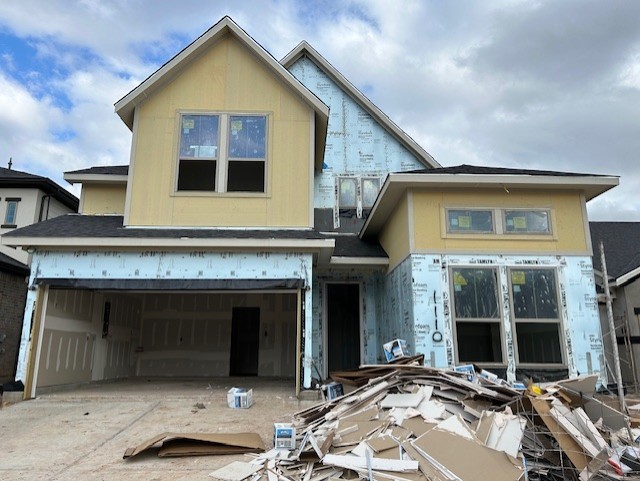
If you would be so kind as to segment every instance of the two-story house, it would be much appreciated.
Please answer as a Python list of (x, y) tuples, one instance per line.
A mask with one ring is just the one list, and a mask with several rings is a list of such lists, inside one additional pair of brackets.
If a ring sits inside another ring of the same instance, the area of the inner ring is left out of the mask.
[(23, 338), (18, 377), (25, 380), (27, 398), (39, 387), (131, 376), (259, 376), (290, 377), (298, 390), (311, 387), (313, 378), (338, 370), (383, 360), (382, 343), (397, 337), (406, 338), (412, 351), (425, 353), (427, 363), (440, 368), (473, 361), (513, 379), (527, 375), (549, 378), (590, 372), (603, 375), (601, 338), (592, 272), (585, 202), (618, 184), (616, 177), (464, 166), (443, 168), (305, 42), (279, 62), (227, 16), (115, 104), (116, 112), (134, 133), (129, 166), (95, 167), (65, 174), (67, 181), (82, 184), (81, 212), (15, 231), (2, 242), (32, 250), (34, 266), (24, 322), (34, 327)]

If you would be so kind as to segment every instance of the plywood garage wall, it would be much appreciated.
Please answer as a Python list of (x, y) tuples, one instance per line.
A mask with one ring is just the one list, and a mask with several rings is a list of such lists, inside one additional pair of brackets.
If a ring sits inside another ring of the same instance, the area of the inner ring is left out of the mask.
[(232, 307), (260, 307), (259, 376), (293, 377), (295, 373), (296, 311), (296, 294), (255, 293), (237, 294), (215, 293), (193, 293), (177, 294), (158, 293), (144, 295), (144, 303), (140, 344), (143, 350), (139, 355), (137, 375), (146, 376), (225, 376), (229, 374)]

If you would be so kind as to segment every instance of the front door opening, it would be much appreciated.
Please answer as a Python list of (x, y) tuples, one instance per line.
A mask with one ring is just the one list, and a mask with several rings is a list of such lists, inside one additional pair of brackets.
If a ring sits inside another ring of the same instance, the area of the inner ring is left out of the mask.
[(260, 308), (256, 307), (234, 307), (232, 311), (231, 347), (230, 354), (230, 376), (258, 376), (258, 370), (259, 335), (260, 323)]
[(358, 284), (327, 284), (327, 311), (328, 367), (329, 373), (341, 370), (355, 369), (359, 367), (361, 358), (360, 347), (360, 290)]

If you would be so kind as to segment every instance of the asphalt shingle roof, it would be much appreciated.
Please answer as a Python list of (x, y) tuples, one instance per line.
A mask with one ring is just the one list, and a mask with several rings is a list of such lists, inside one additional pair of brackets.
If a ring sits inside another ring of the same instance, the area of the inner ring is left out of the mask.
[(129, 165), (118, 165), (116, 166), (96, 166), (84, 169), (73, 171), (67, 172), (64, 174), (81, 174), (104, 175), (128, 175)]
[(640, 267), (640, 222), (590, 222), (591, 239), (594, 252), (593, 263), (594, 269), (601, 271), (600, 252), (599, 243), (603, 241), (607, 268), (607, 272), (610, 277), (617, 278), (634, 270)]
[(552, 176), (598, 176), (591, 174), (538, 170), (509, 168), (478, 166), (463, 164), (456, 166), (427, 169), (422, 169), (405, 172), (398, 172), (401, 173), (428, 174), (433, 175), (441, 174), (494, 175), (519, 175)]
[(0, 253), (0, 271), (9, 272), (21, 275), (28, 275), (30, 270), (28, 266), (24, 264), (1, 252)]
[(362, 257), (373, 258), (377, 257), (384, 258), (388, 257), (386, 253), (379, 243), (374, 241), (362, 240), (356, 235), (341, 235), (337, 236), (332, 236), (335, 240), (335, 247), (333, 255), (339, 257)]
[(79, 203), (78, 199), (72, 194), (56, 183), (45, 177), (15, 170), (6, 168), (0, 167), (0, 187), (9, 188), (34, 188), (39, 189), (49, 195), (51, 195), (69, 208), (77, 211)]
[(141, 228), (123, 227), (123, 216), (100, 216), (69, 214), (10, 231), (4, 235), (8, 237), (29, 237), (44, 238), (49, 237), (72, 238), (165, 238), (230, 239), (335, 239), (336, 245), (334, 252), (334, 256), (353, 257), (387, 257), (386, 253), (378, 243), (362, 240), (357, 235), (339, 236), (324, 234), (314, 230), (274, 229), (233, 229), (153, 228)]
[(46, 178), (44, 177), (8, 168), (0, 167), (0, 179), (20, 179), (45, 180)]

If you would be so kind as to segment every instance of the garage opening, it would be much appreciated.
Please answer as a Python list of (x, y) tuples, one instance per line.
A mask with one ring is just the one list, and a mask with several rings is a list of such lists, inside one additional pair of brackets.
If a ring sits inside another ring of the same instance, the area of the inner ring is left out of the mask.
[(255, 376), (294, 379), (296, 374), (296, 356), (298, 305), (297, 290), (217, 291), (117, 291), (50, 288), (44, 302), (46, 307), (36, 374), (36, 386), (41, 387), (138, 376), (169, 377), (186, 377)]

